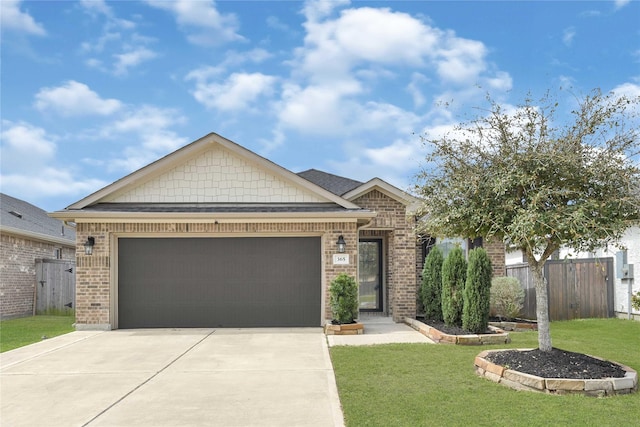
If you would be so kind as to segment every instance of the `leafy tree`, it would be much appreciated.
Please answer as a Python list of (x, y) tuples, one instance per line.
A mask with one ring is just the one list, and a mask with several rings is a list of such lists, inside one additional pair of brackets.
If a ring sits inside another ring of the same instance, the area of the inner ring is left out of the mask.
[(638, 220), (640, 193), (639, 144), (638, 140), (640, 99), (595, 91), (577, 100), (569, 120), (564, 124), (557, 120), (559, 104), (547, 93), (536, 106), (529, 96), (519, 107), (507, 108), (488, 97), (490, 110), (439, 139), (422, 139), (429, 150), (427, 167), (418, 175), (416, 189), (424, 201), (423, 214), (427, 214), (422, 229), (429, 234), (466, 237), (481, 236), (501, 240), (523, 252), (532, 270), (536, 291), (539, 349), (546, 352), (552, 349), (549, 321), (547, 288), (543, 274), (544, 262), (561, 246), (582, 250), (593, 250), (604, 245), (617, 242), (632, 220)]
[(461, 247), (455, 247), (447, 256), (443, 262), (442, 271), (442, 290), (441, 299), (443, 319), (446, 324), (452, 326), (461, 326), (463, 303), (464, 305), (463, 295), (466, 278), (467, 264)]
[(432, 320), (443, 321), (441, 300), (442, 286), (442, 265), (444, 260), (442, 252), (437, 246), (433, 246), (426, 257), (422, 273), (421, 295), (425, 313), (425, 319)]
[(490, 295), (492, 276), (492, 265), (486, 251), (482, 248), (477, 248), (469, 251), (466, 281), (464, 292), (464, 301), (462, 319), (462, 325), (463, 329), (476, 333), (483, 333), (488, 329), (490, 306)]

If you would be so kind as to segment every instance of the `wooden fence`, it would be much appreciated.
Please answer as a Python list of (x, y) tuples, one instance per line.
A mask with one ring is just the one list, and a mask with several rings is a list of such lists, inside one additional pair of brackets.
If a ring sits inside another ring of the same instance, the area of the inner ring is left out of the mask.
[[(567, 320), (581, 318), (606, 318), (614, 316), (613, 258), (572, 259), (547, 261), (544, 268), (544, 274), (547, 280), (547, 286), (549, 301), (549, 312), (550, 320)], [(525, 299), (523, 308), (520, 313), (521, 317), (529, 319), (536, 319), (536, 294), (531, 271), (526, 263), (507, 266), (507, 275), (518, 278), (525, 292)]]
[(35, 310), (37, 314), (51, 313), (64, 314), (71, 312), (75, 307), (75, 262), (71, 261), (52, 259), (36, 259), (36, 295)]

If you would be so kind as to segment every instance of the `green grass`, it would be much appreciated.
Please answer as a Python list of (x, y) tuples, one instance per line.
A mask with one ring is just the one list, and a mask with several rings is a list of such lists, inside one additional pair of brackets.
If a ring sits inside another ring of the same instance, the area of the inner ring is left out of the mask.
[[(331, 354), (347, 426), (600, 426), (634, 425), (640, 421), (640, 393), (598, 399), (584, 396), (558, 396), (516, 391), (477, 376), (474, 371), (474, 358), (481, 350), (493, 348), (537, 348), (537, 332), (511, 333), (512, 343), (508, 345), (469, 347), (446, 345), (402, 344), (355, 347), (332, 347)], [(553, 322), (551, 328), (554, 347), (598, 356), (624, 364), (640, 372), (640, 322), (615, 319), (590, 319), (565, 322)]]
[(49, 338), (71, 332), (74, 330), (72, 325), (75, 320), (74, 316), (60, 316), (38, 315), (36, 316), (0, 321), (0, 352), (4, 352), (33, 343), (41, 341), (44, 335)]

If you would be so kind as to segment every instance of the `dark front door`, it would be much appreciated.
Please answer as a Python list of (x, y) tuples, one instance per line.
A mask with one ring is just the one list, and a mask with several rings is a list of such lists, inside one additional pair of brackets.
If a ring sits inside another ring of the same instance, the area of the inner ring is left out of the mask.
[(382, 240), (378, 239), (364, 239), (359, 241), (359, 307), (360, 311), (383, 311), (382, 255)]
[(321, 246), (319, 237), (247, 237), (243, 238), (120, 238), (118, 245), (118, 328), (177, 327), (256, 327), (321, 326)]

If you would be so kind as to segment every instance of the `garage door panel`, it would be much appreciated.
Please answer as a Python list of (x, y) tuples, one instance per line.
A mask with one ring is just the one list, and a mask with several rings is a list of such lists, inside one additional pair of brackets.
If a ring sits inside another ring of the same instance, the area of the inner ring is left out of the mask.
[(119, 328), (158, 327), (248, 327), (271, 326), (320, 326), (321, 308), (321, 258), (319, 237), (285, 237), (273, 238), (119, 238), (118, 272), (119, 282), (118, 296)]

